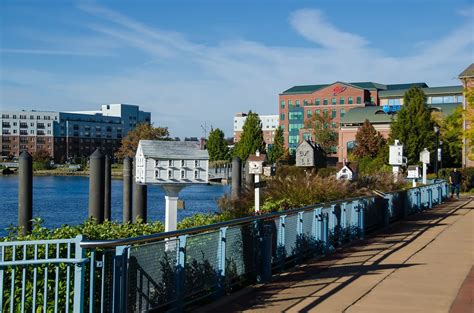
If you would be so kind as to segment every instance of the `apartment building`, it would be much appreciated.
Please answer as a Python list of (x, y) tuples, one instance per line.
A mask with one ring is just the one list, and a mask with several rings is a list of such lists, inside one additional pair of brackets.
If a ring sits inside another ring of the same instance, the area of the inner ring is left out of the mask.
[(72, 158), (88, 156), (98, 147), (111, 156), (118, 148), (122, 138), (140, 122), (150, 122), (152, 113), (141, 111), (137, 105), (121, 104), (102, 105), (101, 110), (93, 111), (58, 112), (28, 110), (16, 111), (1, 111), (0, 135), (1, 148), (0, 153), (3, 158), (17, 157), (24, 150), (33, 153), (40, 150), (45, 150), (49, 152), (55, 162), (64, 162)]
[[(275, 132), (279, 125), (279, 115), (259, 115), (260, 120), (262, 124), (262, 128), (264, 140), (266, 145), (272, 145), (274, 141)], [(247, 113), (237, 113), (234, 117), (234, 143), (239, 141), (243, 130), (243, 126), (247, 117)]]

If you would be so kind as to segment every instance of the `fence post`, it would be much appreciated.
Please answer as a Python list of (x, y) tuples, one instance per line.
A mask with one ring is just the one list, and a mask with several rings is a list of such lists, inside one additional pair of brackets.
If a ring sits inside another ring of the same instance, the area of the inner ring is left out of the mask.
[(228, 228), (229, 227), (224, 227), (220, 228), (220, 235), (217, 260), (218, 258), (218, 288), (217, 295), (219, 296), (224, 294), (225, 287), (226, 267), (226, 232)]
[(392, 212), (393, 208), (393, 194), (387, 194), (385, 198), (387, 201), (387, 206), (385, 210), (384, 211), (384, 227), (388, 227), (390, 222), (390, 216)]
[(18, 193), (18, 225), (21, 229), (22, 234), (25, 235), (31, 231), (32, 225), (33, 195), (33, 177), (32, 156), (25, 150), (20, 154), (19, 159), (19, 176), (18, 180), (19, 184)]
[(431, 187), (429, 187), (428, 192), (428, 207), (431, 209), (433, 206), (433, 188)]
[(278, 231), (277, 244), (277, 257), (279, 261), (280, 265), (281, 268), (285, 267), (284, 266), (286, 256), (285, 237), (285, 221), (286, 215), (281, 215), (279, 219)]
[(187, 235), (183, 235), (178, 237), (178, 245), (176, 263), (176, 296), (177, 294), (176, 309), (179, 311), (183, 311), (183, 302), (185, 294), (185, 271), (186, 253), (186, 249)]
[(266, 282), (270, 281), (272, 274), (272, 261), (271, 263), (272, 257), (272, 229), (270, 225), (263, 225), (263, 233), (261, 245), (262, 258), (260, 266), (260, 282)]
[(365, 236), (365, 232), (364, 217), (364, 208), (360, 201), (357, 201), (357, 206), (356, 211), (358, 216), (357, 221), (358, 221), (357, 225), (359, 233), (359, 236), (362, 240)]
[(93, 217), (97, 223), (103, 223), (104, 217), (104, 205), (105, 183), (105, 157), (98, 147), (90, 157), (89, 192), (89, 217)]
[(323, 243), (324, 252), (325, 254), (328, 252), (329, 246), (328, 240), (329, 230), (329, 224), (328, 226), (329, 220), (329, 213), (322, 211), (321, 218), (322, 216), (322, 232), (321, 239)]
[(127, 288), (128, 266), (128, 256), (129, 246), (116, 246), (116, 252), (114, 258), (113, 281), (113, 312), (124, 313), (128, 311), (127, 304)]
[(80, 245), (83, 238), (82, 234), (75, 237), (75, 256), (76, 262), (74, 266), (74, 287), (73, 306), (74, 304), (73, 313), (82, 313), (84, 310), (84, 300), (85, 280), (85, 270), (83, 261), (82, 261), (85, 257), (85, 251)]
[(442, 186), (440, 185), (437, 186), (438, 194), (438, 204), (441, 204), (443, 201), (442, 190)]
[(313, 210), (312, 219), (312, 236), (316, 241), (320, 240), (320, 233), (321, 233), (319, 225), (319, 217), (321, 213), (321, 208), (316, 208)]
[(303, 250), (301, 244), (298, 246), (298, 243), (302, 243), (303, 239), (303, 219), (304, 211), (302, 212), (298, 212), (296, 232), (297, 236), (296, 237), (296, 247), (300, 247), (299, 248), (299, 251), (296, 251), (296, 258), (297, 262), (301, 261), (303, 254)]

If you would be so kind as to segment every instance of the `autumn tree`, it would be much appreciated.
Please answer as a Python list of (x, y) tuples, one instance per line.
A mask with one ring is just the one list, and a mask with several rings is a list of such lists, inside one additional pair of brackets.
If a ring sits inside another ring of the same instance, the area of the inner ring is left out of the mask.
[(338, 135), (337, 131), (332, 127), (332, 123), (333, 119), (328, 113), (327, 111), (322, 114), (314, 114), (312, 118), (307, 122), (306, 127), (312, 129), (314, 137), (314, 141), (319, 144), (322, 149), (326, 154), (330, 154), (334, 152), (334, 150), (338, 143)]
[(432, 152), (435, 141), (434, 123), (431, 117), (430, 111), (426, 102), (426, 96), (420, 87), (411, 87), (404, 95), (404, 104), (398, 113), (396, 119), (391, 123), (390, 141), (392, 142), (397, 138), (404, 146), (404, 152), (407, 157), (409, 164), (415, 164), (419, 162), (419, 153), (425, 148)]
[(127, 156), (134, 157), (140, 140), (159, 140), (168, 139), (169, 133), (167, 127), (155, 127), (148, 123), (140, 123), (123, 138), (122, 137), (121, 145), (119, 149), (116, 154), (116, 158), (122, 159)]
[(353, 150), (353, 155), (357, 158), (361, 158), (368, 157), (373, 158), (377, 156), (381, 147), (385, 145), (386, 141), (380, 133), (381, 132), (376, 131), (373, 125), (366, 119), (363, 124), (358, 130), (355, 137), (356, 146)]
[(43, 149), (37, 151), (32, 154), (33, 164), (34, 171), (35, 170), (43, 170), (51, 168), (51, 164), (50, 163), (52, 158), (48, 151)]
[(276, 163), (280, 160), (284, 159), (285, 155), (284, 136), (282, 127), (278, 127), (275, 132), (274, 142), (268, 152), (268, 158), (272, 163)]
[(210, 161), (225, 160), (229, 160), (229, 150), (226, 139), (225, 140), (223, 131), (218, 128), (214, 129), (211, 129), (207, 143), (207, 148), (209, 155)]
[(243, 126), (243, 130), (240, 139), (236, 144), (234, 150), (234, 155), (237, 156), (242, 160), (246, 160), (250, 154), (254, 154), (258, 150), (262, 152), (265, 150), (265, 143), (264, 141), (262, 127), (260, 119), (257, 113), (254, 113), (250, 110)]

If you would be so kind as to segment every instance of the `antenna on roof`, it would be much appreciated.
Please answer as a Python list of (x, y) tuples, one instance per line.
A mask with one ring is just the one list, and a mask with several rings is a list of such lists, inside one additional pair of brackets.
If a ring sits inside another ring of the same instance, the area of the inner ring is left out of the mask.
[(206, 120), (203, 126), (201, 123), (201, 127), (202, 129), (204, 134), (204, 138), (207, 139), (207, 136), (208, 128)]

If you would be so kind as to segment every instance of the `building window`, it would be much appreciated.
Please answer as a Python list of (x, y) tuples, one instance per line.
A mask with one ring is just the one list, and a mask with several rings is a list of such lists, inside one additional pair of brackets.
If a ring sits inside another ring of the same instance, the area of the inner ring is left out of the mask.
[(308, 104), (308, 102), (305, 98), (304, 100), (303, 103), (304, 101), (304, 106), (307, 106)]
[(323, 105), (328, 105), (328, 99), (324, 98), (323, 101)]
[(285, 100), (281, 100), (280, 104), (281, 108), (285, 108)]
[(299, 140), (299, 136), (297, 135), (295, 136), (289, 136), (289, 144), (297, 144)]
[(344, 104), (344, 97), (340, 97), (340, 104)]
[(332, 116), (331, 114), (332, 118), (336, 118), (337, 114), (337, 113), (336, 109), (333, 109), (332, 112)]
[(300, 100), (296, 100), (296, 105), (295, 103), (296, 107), (300, 107)]
[(397, 99), (388, 99), (388, 105), (400, 105), (401, 103), (400, 98), (395, 98)]
[(185, 165), (185, 160), (181, 160), (181, 167), (184, 167)]
[(459, 96), (456, 96), (456, 100), (457, 98), (456, 102), (461, 103), (463, 102), (463, 99), (461, 95), (457, 95)]
[(336, 98), (332, 98), (332, 102), (331, 100), (332, 105), (336, 105), (337, 101)]
[(312, 110), (308, 110), (307, 113), (307, 118), (311, 118), (312, 116)]
[(353, 104), (353, 97), (348, 97), (348, 104)]
[(320, 110), (319, 109), (315, 111), (316, 116), (317, 115), (320, 115)]
[(173, 170), (168, 170), (168, 179), (172, 179), (173, 177)]
[(155, 168), (158, 168), (159, 166), (159, 160), (155, 160), (154, 162), (155, 164)]
[(160, 170), (156, 170), (155, 173), (155, 177), (156, 179), (160, 179)]
[(332, 122), (332, 127), (333, 129), (337, 128), (337, 123), (336, 122)]
[(200, 161), (199, 160), (195, 160), (194, 163), (194, 167), (196, 167), (196, 168), (200, 166)]
[(289, 115), (289, 120), (296, 120), (303, 119), (303, 112), (290, 112)]
[(195, 180), (199, 179), (199, 171), (195, 170), (197, 171), (194, 171), (194, 178)]
[(375, 102), (374, 101), (374, 97), (373, 98), (371, 95), (370, 100), (373, 105)]
[(187, 171), (183, 170), (181, 172), (181, 179), (185, 179), (186, 177), (186, 172)]
[(173, 166), (173, 161), (171, 160), (168, 161), (168, 166)]
[(321, 99), (317, 98), (315, 100), (315, 105), (320, 105), (320, 100)]
[(285, 115), (283, 112), (280, 116), (280, 120), (284, 121), (285, 119)]
[(361, 104), (361, 98), (359, 95), (356, 100), (357, 102), (357, 104)]
[(345, 109), (341, 109), (340, 112), (340, 116), (341, 118), (344, 117), (345, 113)]
[(288, 100), (288, 105), (289, 107), (292, 106), (292, 100)]

